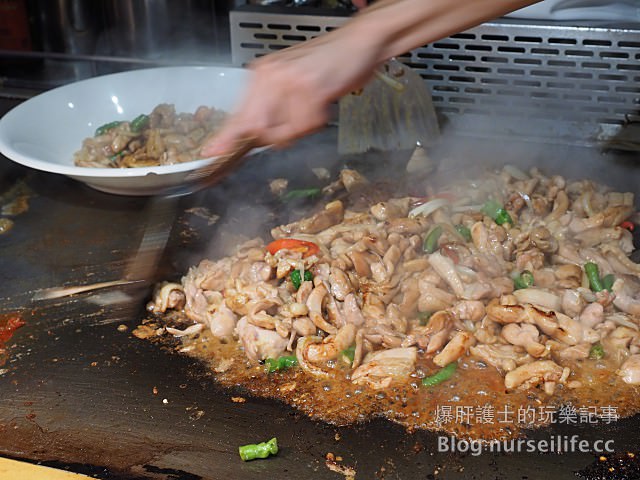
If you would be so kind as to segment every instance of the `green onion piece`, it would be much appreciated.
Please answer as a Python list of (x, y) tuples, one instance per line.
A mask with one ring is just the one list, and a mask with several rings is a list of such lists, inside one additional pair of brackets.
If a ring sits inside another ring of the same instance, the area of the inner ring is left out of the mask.
[(605, 275), (602, 279), (602, 284), (603, 288), (611, 292), (612, 290), (613, 285), (615, 281), (615, 276), (612, 274), (607, 274), (609, 275)]
[(149, 115), (142, 114), (134, 118), (130, 123), (130, 128), (133, 133), (137, 133), (141, 132), (145, 128), (146, 128), (149, 123)]
[(457, 368), (457, 362), (452, 362), (440, 370), (436, 373), (430, 376), (426, 377), (422, 379), (422, 385), (426, 387), (431, 387), (439, 384), (451, 378)]
[(605, 353), (603, 346), (599, 343), (593, 345), (590, 349), (589, 354), (589, 358), (596, 360), (600, 360), (604, 357)]
[(440, 237), (442, 233), (442, 226), (435, 226), (429, 233), (425, 238), (423, 245), (423, 251), (430, 254), (435, 252), (438, 247), (438, 242)]
[(598, 292), (604, 289), (599, 273), (599, 269), (598, 265), (592, 262), (589, 262), (584, 265), (584, 270), (586, 274), (589, 281), (590, 287), (594, 292)]
[(296, 291), (299, 289), (302, 283), (302, 279), (304, 276), (304, 281), (309, 281), (313, 280), (313, 274), (309, 270), (305, 270), (302, 277), (300, 270), (295, 270), (290, 273), (290, 279)]
[(524, 289), (533, 286), (534, 282), (534, 277), (532, 273), (528, 270), (524, 270), (521, 274), (514, 278), (514, 287), (516, 290), (520, 289)]
[(278, 452), (277, 438), (275, 437), (268, 441), (256, 444), (250, 444), (239, 447), (239, 455), (243, 461), (248, 461), (256, 459), (263, 459), (268, 457), (271, 455), (276, 455)]
[(347, 361), (348, 359), (348, 363), (353, 363), (355, 356), (355, 345), (352, 345), (346, 349), (341, 352), (341, 357), (344, 357)]
[(420, 325), (422, 326), (426, 326), (429, 322), (430, 319), (433, 314), (433, 312), (423, 312), (419, 314)]
[(123, 122), (119, 121), (114, 121), (105, 124), (97, 128), (95, 132), (94, 136), (98, 136), (103, 135), (109, 131), (110, 130), (118, 126)]
[(513, 221), (509, 213), (504, 209), (500, 209), (495, 219), (494, 218), (495, 222), (499, 225), (502, 225), (506, 223), (513, 224)]
[(296, 356), (283, 356), (276, 359), (270, 358), (265, 359), (265, 369), (266, 373), (273, 373), (277, 371), (282, 371), (287, 369), (298, 365), (298, 361)]
[(506, 223), (513, 224), (513, 220), (507, 211), (503, 207), (501, 204), (494, 200), (488, 200), (481, 209), (482, 213), (490, 217), (499, 225)]
[(465, 226), (461, 224), (455, 225), (455, 227), (456, 231), (468, 242), (472, 240), (471, 235), (470, 229)]
[(288, 201), (296, 199), (308, 198), (312, 199), (321, 193), (321, 188), (309, 188), (307, 189), (302, 189), (292, 190), (288, 192), (281, 197), (283, 201)]

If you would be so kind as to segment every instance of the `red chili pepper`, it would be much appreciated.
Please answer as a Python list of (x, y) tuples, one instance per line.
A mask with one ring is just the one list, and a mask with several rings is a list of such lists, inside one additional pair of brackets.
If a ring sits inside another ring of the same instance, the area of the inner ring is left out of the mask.
[(318, 245), (312, 242), (294, 239), (285, 238), (276, 240), (267, 245), (267, 249), (272, 255), (282, 249), (302, 253), (304, 258), (318, 253), (320, 249)]
[(10, 316), (7, 320), (5, 325), (0, 325), (0, 342), (4, 343), (10, 339), (15, 331), (17, 329), (26, 323), (18, 316)]
[(620, 223), (619, 227), (626, 229), (632, 232), (634, 231), (635, 227), (634, 223), (633, 223), (630, 221), (622, 221), (624, 222)]

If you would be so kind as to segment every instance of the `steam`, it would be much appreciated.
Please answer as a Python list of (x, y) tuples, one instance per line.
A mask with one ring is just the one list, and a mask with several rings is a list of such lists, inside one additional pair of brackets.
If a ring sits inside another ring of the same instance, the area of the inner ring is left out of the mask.
[[(568, 122), (557, 122), (555, 132), (549, 133), (551, 113), (542, 111), (544, 107), (532, 103), (524, 103), (513, 109), (520, 109), (524, 112), (534, 112), (529, 116), (522, 115), (512, 117), (469, 114), (454, 118), (443, 131), (440, 142), (428, 153), (438, 161), (438, 171), (432, 181), (440, 188), (455, 180), (476, 178), (488, 170), (500, 169), (509, 163), (526, 172), (533, 167), (540, 169), (545, 175), (561, 175), (568, 179), (590, 179), (605, 185), (614, 186), (620, 191), (636, 191), (638, 182), (637, 163), (633, 162), (631, 154), (626, 162), (620, 152), (603, 151), (594, 138), (582, 138), (579, 145), (568, 143), (576, 136), (575, 132), (562, 132)], [(580, 129), (576, 123), (575, 130)], [(593, 122), (598, 123), (594, 116)]]
[[(500, 169), (510, 164), (527, 173), (534, 166), (546, 175), (561, 175), (568, 179), (591, 179), (603, 184), (613, 186), (619, 191), (636, 191), (638, 179), (637, 166), (632, 160), (625, 162), (615, 152), (603, 152), (597, 148), (563, 144), (560, 137), (545, 138), (538, 116), (530, 118), (482, 117), (470, 115), (465, 118), (452, 119), (444, 130), (440, 140), (427, 154), (437, 165), (436, 171), (422, 176), (415, 173), (406, 174), (406, 167), (413, 151), (375, 152), (354, 156), (338, 156), (337, 151), (337, 128), (331, 127), (301, 140), (285, 150), (268, 151), (251, 158), (224, 183), (210, 189), (193, 203), (208, 208), (213, 214), (220, 215), (220, 220), (210, 228), (210, 234), (202, 240), (202, 248), (190, 249), (183, 270), (205, 258), (219, 258), (233, 253), (238, 245), (251, 238), (260, 237), (267, 243), (270, 239), (270, 228), (307, 216), (310, 211), (279, 201), (269, 190), (269, 182), (276, 178), (287, 178), (289, 189), (321, 187), (336, 179), (342, 167), (354, 168), (373, 181), (393, 183), (406, 179), (406, 184), (394, 189), (399, 196), (423, 194), (429, 189), (436, 192), (444, 189), (452, 183), (480, 177), (489, 170)], [(313, 171), (325, 167), (331, 174), (331, 180), (320, 180)], [(531, 133), (527, 135), (516, 134), (514, 130)], [(535, 109), (536, 105), (528, 105), (528, 110)], [(585, 144), (593, 139), (584, 139)]]

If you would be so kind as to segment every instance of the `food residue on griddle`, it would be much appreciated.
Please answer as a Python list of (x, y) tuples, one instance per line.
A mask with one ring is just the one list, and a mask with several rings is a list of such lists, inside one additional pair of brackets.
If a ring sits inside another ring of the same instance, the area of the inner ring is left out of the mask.
[(6, 343), (10, 340), (17, 329), (23, 326), (25, 322), (19, 314), (15, 313), (6, 314), (0, 315), (0, 366), (4, 365), (7, 359)]
[(14, 217), (26, 212), (29, 207), (29, 200), (33, 193), (26, 184), (24, 179), (20, 179), (6, 191), (0, 195), (0, 213), (3, 217), (0, 217), (0, 235), (9, 232), (14, 226), (14, 220), (6, 217)]
[(356, 476), (356, 471), (353, 467), (342, 464), (342, 457), (336, 455), (329, 451), (325, 456), (325, 464), (328, 469), (332, 471), (340, 474), (344, 476), (344, 480), (354, 480)]
[(208, 208), (200, 206), (201, 207), (193, 207), (186, 210), (185, 209), (185, 213), (189, 213), (196, 217), (202, 218), (207, 221), (207, 226), (213, 225), (219, 220), (220, 216), (211, 212)]
[(627, 453), (610, 454), (598, 456), (594, 462), (580, 471), (576, 472), (577, 477), (586, 480), (627, 480), (640, 478), (640, 455), (633, 452), (625, 452)]
[(6, 218), (0, 218), (0, 235), (6, 233), (12, 229), (14, 225), (14, 224), (13, 220)]

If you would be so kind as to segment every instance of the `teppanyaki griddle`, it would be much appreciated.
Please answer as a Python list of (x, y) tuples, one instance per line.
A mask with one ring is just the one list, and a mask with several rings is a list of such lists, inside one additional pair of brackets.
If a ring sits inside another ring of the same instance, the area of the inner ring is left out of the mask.
[[(356, 468), (358, 479), (450, 478), (455, 479), (571, 479), (581, 470), (589, 478), (635, 478), (624, 461), (624, 476), (599, 476), (597, 456), (590, 453), (561, 454), (438, 454), (436, 433), (426, 432), (407, 433), (402, 427), (380, 419), (349, 427), (337, 427), (313, 421), (278, 401), (251, 398), (239, 388), (233, 391), (219, 387), (209, 371), (196, 361), (137, 338), (130, 334), (142, 317), (151, 292), (149, 286), (137, 286), (37, 303), (30, 301), (35, 290), (51, 287), (117, 279), (136, 249), (145, 228), (144, 212), (148, 199), (105, 195), (64, 177), (26, 170), (3, 159), (0, 164), (2, 190), (21, 179), (33, 190), (29, 211), (16, 217), (13, 230), (0, 238), (1, 313), (20, 311), (27, 323), (12, 338), (6, 374), (0, 375), (0, 454), (87, 473), (103, 479), (278, 479), (282, 478), (343, 479), (324, 465), (327, 452), (342, 457), (342, 464)], [(327, 130), (286, 151), (260, 154), (222, 184), (181, 200), (178, 215), (156, 279), (175, 279), (205, 255), (218, 255), (217, 247), (229, 231), (253, 235), (264, 233), (260, 218), (279, 223), (285, 219), (268, 208), (266, 179), (296, 175), (301, 186), (310, 179), (310, 167), (326, 166), (334, 171), (344, 164), (381, 163), (384, 176), (404, 167), (397, 158), (339, 158), (335, 152), (335, 131)], [(513, 163), (540, 165), (543, 170), (604, 181), (622, 190), (638, 190), (640, 171), (634, 160), (563, 147), (542, 150), (532, 145), (519, 145)], [(560, 426), (531, 433), (531, 437), (544, 439), (556, 435), (579, 435), (580, 439), (613, 439), (618, 453), (639, 452), (639, 415), (607, 426)], [(467, 170), (484, 167), (478, 162), (485, 157), (497, 165), (510, 154), (506, 145), (500, 158), (494, 156), (490, 142), (460, 142), (442, 158), (461, 158)], [(237, 446), (265, 440), (277, 436), (281, 449), (277, 456), (264, 461), (241, 462)], [(202, 205), (221, 218), (213, 225), (186, 210)], [(461, 164), (449, 160), (439, 167), (445, 177), (458, 174)], [(579, 159), (581, 168), (572, 170), (571, 158)], [(247, 399), (243, 404), (231, 400), (239, 395)]]

